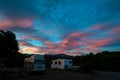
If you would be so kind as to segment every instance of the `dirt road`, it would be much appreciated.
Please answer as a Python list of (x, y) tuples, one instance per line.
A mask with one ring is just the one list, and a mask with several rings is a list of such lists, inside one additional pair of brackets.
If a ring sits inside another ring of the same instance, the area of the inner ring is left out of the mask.
[(68, 71), (54, 70), (48, 69), (45, 74), (30, 75), (26, 74), (19, 76), (21, 75), (17, 76), (12, 76), (11, 79), (14, 80), (120, 80), (120, 73), (116, 73), (102, 72), (96, 71), (98, 72), (90, 73), (82, 73), (76, 72)]

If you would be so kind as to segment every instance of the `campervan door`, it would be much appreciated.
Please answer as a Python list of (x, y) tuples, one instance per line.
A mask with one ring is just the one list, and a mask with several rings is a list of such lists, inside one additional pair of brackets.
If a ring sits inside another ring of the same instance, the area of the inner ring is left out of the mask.
[(34, 55), (34, 62), (33, 71), (40, 71), (44, 72), (46, 70), (45, 65), (46, 67), (45, 63), (45, 60), (44, 55), (38, 55), (40, 54), (36, 55), (38, 54)]
[(38, 71), (37, 72), (39, 71), (42, 72), (45, 72), (46, 68), (45, 69), (46, 64), (45, 66), (45, 60), (44, 55), (35, 54), (30, 57), (25, 59), (24, 64), (25, 71), (30, 72)]

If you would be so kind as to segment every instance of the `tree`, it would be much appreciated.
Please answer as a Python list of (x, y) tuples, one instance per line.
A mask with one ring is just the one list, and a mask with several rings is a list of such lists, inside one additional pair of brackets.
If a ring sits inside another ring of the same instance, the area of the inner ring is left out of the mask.
[(89, 72), (90, 71), (91, 72), (93, 70), (97, 70), (112, 71), (120, 71), (120, 51), (110, 51), (112, 52), (108, 51), (102, 51), (102, 52), (94, 54), (92, 53), (90, 53), (86, 55), (79, 56), (75, 56), (73, 59), (73, 65), (79, 65), (83, 68), (80, 69), (84, 72)]
[(15, 34), (10, 31), (6, 31), (0, 30), (0, 58), (6, 58), (10, 56), (12, 56), (19, 50), (18, 46), (18, 42), (17, 42)]
[(18, 53), (14, 54), (14, 56), (9, 57), (5, 62), (6, 67), (15, 67), (22, 68), (24, 65), (24, 60), (26, 56), (24, 54), (17, 52)]
[(16, 35), (12, 32), (10, 31), (6, 31), (0, 30), (0, 62), (5, 64), (7, 66), (12, 66), (10, 67), (16, 66), (20, 66), (21, 64), (19, 63), (22, 63), (25, 57), (24, 55), (19, 53), (18, 50), (19, 50), (18, 43), (16, 39)]

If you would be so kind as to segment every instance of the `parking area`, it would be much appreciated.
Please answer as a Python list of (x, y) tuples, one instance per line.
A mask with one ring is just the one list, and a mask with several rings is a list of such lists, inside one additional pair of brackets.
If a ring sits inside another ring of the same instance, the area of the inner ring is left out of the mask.
[(70, 71), (59, 70), (47, 69), (45, 74), (26, 74), (18, 75), (20, 74), (16, 75), (12, 75), (8, 76), (9, 78), (9, 80), (120, 80), (120, 73), (116, 73), (102, 72), (96, 71), (98, 72), (88, 73), (82, 73)]

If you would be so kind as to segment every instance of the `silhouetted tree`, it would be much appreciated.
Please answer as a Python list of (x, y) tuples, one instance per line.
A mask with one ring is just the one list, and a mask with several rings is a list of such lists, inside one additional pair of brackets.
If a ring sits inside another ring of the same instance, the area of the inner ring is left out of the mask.
[(0, 62), (3, 63), (8, 66), (18, 66), (19, 65), (20, 67), (20, 63), (24, 62), (21, 60), (24, 60), (24, 55), (19, 53), (18, 50), (19, 50), (18, 43), (16, 39), (16, 35), (12, 32), (10, 31), (6, 31), (0, 30), (0, 59), (1, 61)]
[(120, 52), (118, 51), (108, 52), (110, 51), (103, 51), (95, 54), (91, 53), (86, 55), (78, 56), (74, 57), (73, 59), (73, 63), (74, 65), (78, 65), (82, 66), (83, 73), (85, 71), (86, 72), (92, 70), (92, 69), (97, 70), (112, 71), (120, 71)]
[(14, 56), (8, 57), (8, 58), (5, 62), (6, 66), (9, 67), (17, 67), (22, 68), (24, 65), (25, 54), (24, 56), (22, 53), (16, 52), (18, 53), (14, 54)]
[(0, 30), (0, 57), (2, 58), (6, 58), (10, 56), (12, 56), (19, 50), (18, 45), (15, 34), (10, 31), (6, 31)]

